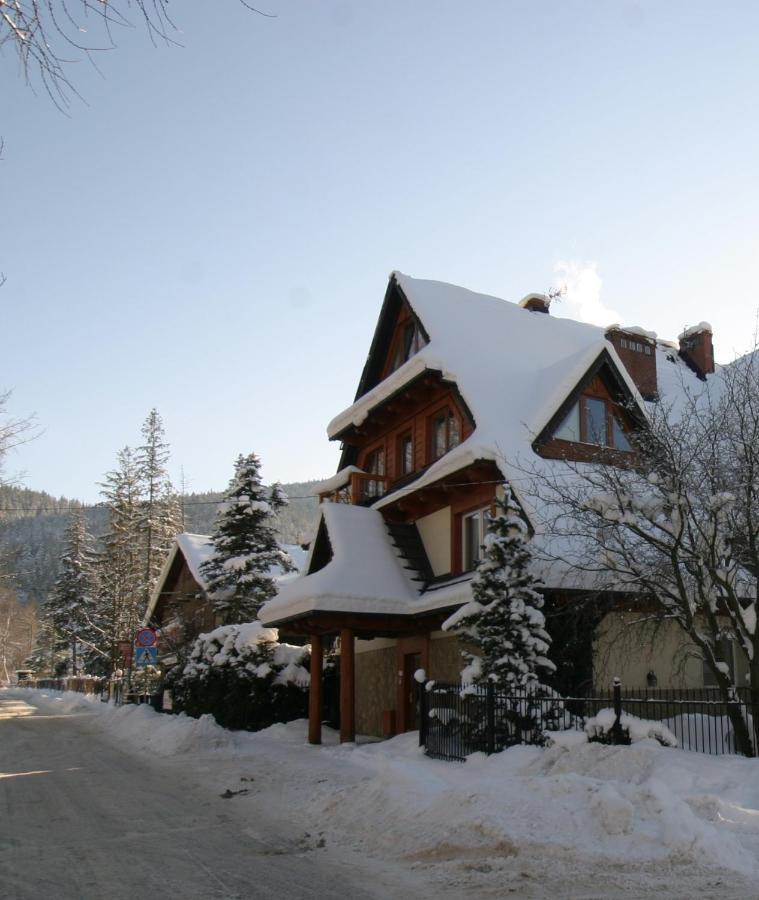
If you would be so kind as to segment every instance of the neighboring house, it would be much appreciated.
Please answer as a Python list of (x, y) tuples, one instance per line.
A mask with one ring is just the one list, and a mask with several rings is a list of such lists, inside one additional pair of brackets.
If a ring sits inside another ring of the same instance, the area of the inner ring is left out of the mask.
[[(325, 642), (339, 637), (341, 677), (341, 740), (352, 740), (356, 731), (375, 734), (405, 731), (415, 726), (415, 671), (422, 668), (432, 680), (457, 681), (461, 667), (458, 640), (439, 629), (452, 610), (471, 597), (470, 581), (486, 526), (486, 515), (504, 481), (509, 481), (535, 534), (534, 545), (551, 543), (550, 527), (520, 488), (526, 466), (549, 472), (571, 460), (606, 458), (610, 463), (632, 451), (627, 434), (643, 421), (645, 404), (696, 385), (714, 371), (711, 329), (705, 324), (689, 331), (679, 348), (639, 328), (602, 328), (550, 316), (548, 299), (535, 293), (515, 304), (446, 284), (392, 273), (354, 403), (329, 423), (327, 436), (342, 443), (340, 471), (320, 488), (321, 520), (302, 576), (286, 584), (259, 614), (265, 623), (309, 636), (312, 646), (310, 741), (320, 741), (321, 680), (318, 667)], [(612, 638), (622, 613), (613, 611), (596, 633), (594, 674), (590, 632), (575, 646), (567, 628), (554, 643), (554, 654), (566, 653), (566, 671), (579, 664), (575, 682), (619, 673), (630, 685), (643, 683), (656, 664), (659, 685), (676, 679), (671, 646), (668, 660), (635, 653), (627, 663), (614, 655)], [(588, 588), (555, 564), (541, 569), (548, 607), (570, 609), (572, 596)], [(686, 677), (703, 683), (700, 668)]]
[[(162, 656), (167, 653), (170, 657), (174, 649), (194, 639), (198, 634), (209, 631), (221, 624), (213, 609), (213, 604), (208, 595), (208, 586), (202, 574), (201, 565), (213, 556), (213, 544), (210, 536), (185, 533), (177, 535), (151, 596), (144, 621), (161, 630), (162, 638), (159, 647)], [(283, 573), (279, 568), (270, 573), (280, 584), (284, 584), (296, 577), (305, 563), (306, 551), (298, 545), (281, 544), (281, 548), (292, 560), (295, 570), (290, 573)]]

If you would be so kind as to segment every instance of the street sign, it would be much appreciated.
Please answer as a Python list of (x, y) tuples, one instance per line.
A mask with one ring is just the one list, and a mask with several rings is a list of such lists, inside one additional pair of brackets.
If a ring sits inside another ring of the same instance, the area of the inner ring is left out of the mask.
[(150, 628), (141, 628), (136, 632), (135, 642), (138, 647), (152, 647), (156, 644), (157, 636), (155, 631)]
[(119, 641), (117, 645), (118, 649), (118, 653), (123, 661), (123, 665), (127, 668), (131, 666), (133, 646), (130, 641)]
[(139, 646), (135, 648), (135, 655), (134, 659), (136, 667), (142, 666), (155, 665), (157, 662), (157, 647), (143, 647)]

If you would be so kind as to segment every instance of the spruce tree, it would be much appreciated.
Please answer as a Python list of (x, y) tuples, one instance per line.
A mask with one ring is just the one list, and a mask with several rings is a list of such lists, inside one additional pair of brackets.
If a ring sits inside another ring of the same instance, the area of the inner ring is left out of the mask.
[(142, 600), (145, 607), (176, 535), (180, 530), (180, 512), (178, 502), (167, 471), (169, 447), (165, 441), (163, 423), (156, 409), (152, 409), (144, 423), (142, 429), (144, 443), (138, 449), (136, 455), (137, 472), (140, 483), (141, 496), (139, 520), (142, 538), (143, 570)]
[(478, 683), (491, 682), (509, 688), (532, 691), (541, 686), (541, 679), (555, 670), (555, 666), (547, 657), (550, 641), (542, 611), (543, 599), (538, 590), (540, 583), (529, 571), (530, 553), (527, 544), (527, 528), (511, 491), (507, 484), (504, 499), (496, 501), (499, 512), (490, 518), (481, 559), (472, 580), (472, 599), (446, 621), (444, 627), (457, 633), (463, 644), (462, 654), (467, 664), (462, 676), (464, 682)]
[(61, 569), (45, 611), (45, 620), (55, 635), (55, 648), (61, 652), (68, 646), (71, 652), (71, 672), (76, 675), (88, 669), (93, 657), (101, 654), (102, 632), (97, 620), (93, 541), (87, 531), (83, 511), (74, 510), (64, 536), (64, 548), (60, 559)]
[(98, 559), (99, 583), (100, 587), (98, 605), (101, 618), (105, 621), (112, 653), (115, 653), (116, 641), (131, 640), (144, 611), (144, 573), (140, 521), (140, 483), (134, 453), (128, 446), (118, 453), (118, 467), (105, 475), (101, 493), (104, 498), (109, 517), (108, 530), (102, 540), (103, 548)]
[(278, 546), (274, 528), (274, 515), (288, 502), (280, 486), (275, 484), (268, 492), (261, 483), (259, 459), (252, 453), (247, 456), (239, 455), (235, 465), (235, 473), (222, 502), (212, 537), (214, 556), (203, 564), (201, 571), (206, 580), (215, 611), (222, 618), (222, 624), (238, 624), (255, 620), (261, 605), (276, 595), (276, 585), (271, 574), (272, 570), (291, 571), (293, 567), (288, 557)]

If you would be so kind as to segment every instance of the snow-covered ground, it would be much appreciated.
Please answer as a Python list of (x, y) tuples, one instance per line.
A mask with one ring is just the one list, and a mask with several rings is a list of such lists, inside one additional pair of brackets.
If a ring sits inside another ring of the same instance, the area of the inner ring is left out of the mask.
[(91, 712), (105, 734), (133, 752), (171, 759), (190, 778), (229, 796), (241, 812), (265, 807), (282, 829), (308, 835), (315, 845), (359, 851), (369, 870), (393, 863), (443, 895), (475, 897), (647, 897), (662, 892), (668, 897), (759, 897), (759, 761), (728, 756), (714, 757), (665, 748), (648, 739), (626, 748), (587, 744), (546, 749), (518, 747), (492, 757), (472, 757), (464, 764), (437, 762), (422, 756), (413, 733), (385, 742), (342, 745), (325, 729), (326, 744), (317, 748), (305, 744), (306, 722), (275, 726), (257, 734), (224, 731), (207, 716), (199, 720), (157, 714), (147, 707), (112, 707), (81, 695), (27, 691), (64, 712)]

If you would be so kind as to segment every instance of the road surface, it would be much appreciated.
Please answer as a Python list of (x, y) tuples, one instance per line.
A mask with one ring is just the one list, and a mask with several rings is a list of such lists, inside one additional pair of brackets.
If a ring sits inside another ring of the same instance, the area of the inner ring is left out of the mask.
[(123, 751), (98, 730), (91, 713), (59, 714), (51, 700), (28, 700), (28, 695), (0, 690), (0, 899), (13, 900), (184, 900), (226, 898), (307, 898), (352, 900), (393, 895), (416, 896), (416, 892), (389, 882), (390, 873), (362, 872), (361, 859), (338, 860), (316, 840), (304, 843), (302, 826), (295, 820), (289, 834), (283, 834), (280, 809), (276, 834), (262, 809), (252, 815), (249, 802), (244, 809), (231, 799), (188, 779), (168, 760), (157, 760)]

